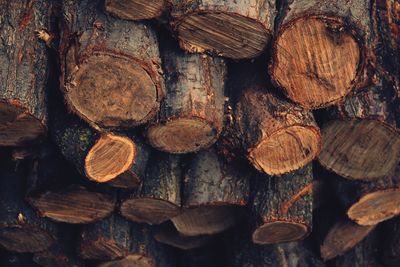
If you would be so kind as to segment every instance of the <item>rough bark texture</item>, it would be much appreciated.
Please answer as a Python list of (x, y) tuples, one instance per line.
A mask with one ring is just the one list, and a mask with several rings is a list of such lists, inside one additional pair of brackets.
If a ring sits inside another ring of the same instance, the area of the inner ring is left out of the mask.
[(2, 178), (0, 180), (0, 242), (1, 247), (11, 251), (22, 253), (25, 252), (35, 252), (44, 250), (50, 247), (56, 238), (57, 234), (57, 229), (56, 225), (38, 216), (24, 201), (26, 180), (24, 176), (26, 175), (21, 166), (17, 166), (12, 162), (2, 162), (1, 167)]
[(0, 34), (1, 38), (0, 53), (0, 146), (20, 146), (32, 142), (45, 135), (47, 130), (46, 87), (48, 72), (48, 65), (46, 49), (46, 41), (51, 42), (51, 37), (48, 32), (50, 28), (50, 17), (52, 13), (52, 2), (43, 0), (35, 1), (17, 1), (1, 0), (0, 5)]
[(312, 165), (310, 164), (302, 169), (279, 177), (268, 177), (264, 175), (259, 175), (256, 179), (252, 192), (252, 200), (251, 205), (257, 227), (253, 233), (252, 238), (253, 242), (260, 244), (269, 244), (293, 241), (304, 238), (311, 231), (312, 223)]
[(105, 7), (106, 11), (113, 15), (123, 19), (131, 20), (135, 20), (150, 19), (159, 17), (164, 11), (167, 7), (167, 1), (161, 0), (105, 0)]
[(236, 0), (220, 1), (214, 0), (198, 1), (200, 0), (190, 1), (170, 0), (172, 8), (172, 27), (177, 33), (182, 48), (190, 52), (209, 52), (230, 58), (252, 58), (262, 53), (269, 41), (273, 30), (276, 11), (275, 1), (263, 0)]
[(179, 214), (181, 203), (181, 198), (180, 193), (182, 176), (179, 156), (157, 152), (153, 152), (147, 164), (145, 179), (137, 190), (123, 201), (120, 208), (121, 214), (128, 219), (140, 223), (159, 224)]
[(150, 25), (117, 19), (106, 15), (104, 11), (103, 1), (98, 0), (94, 1), (72, 1), (64, 2), (61, 45), (60, 50), (62, 66), (62, 75), (61, 80), (66, 100), (72, 111), (91, 124), (101, 127), (122, 127), (126, 128), (145, 123), (155, 115), (159, 109), (159, 104), (164, 93), (163, 79), (159, 69), (160, 62), (157, 39)]
[(371, 20), (369, 0), (363, 0), (347, 1), (343, 0), (335, 1), (316, 1), (295, 0), (290, 2), (284, 1), (281, 7), (277, 35), (274, 41), (272, 62), (270, 66), (270, 71), (272, 78), (284, 91), (289, 98), (307, 108), (316, 108), (329, 105), (339, 100), (346, 95), (358, 84), (368, 84), (367, 79), (373, 76), (370, 67), (375, 65), (372, 51), (374, 44), (373, 24)]
[(226, 71), (224, 60), (220, 58), (197, 54), (186, 54), (175, 47), (171, 44), (166, 44), (162, 50), (163, 66), (166, 78), (166, 97), (161, 105), (160, 111), (155, 122), (149, 128), (147, 132), (147, 136), (151, 145), (160, 150), (172, 153), (181, 153), (194, 152), (212, 145), (217, 139), (223, 127), (224, 97), (224, 90)]

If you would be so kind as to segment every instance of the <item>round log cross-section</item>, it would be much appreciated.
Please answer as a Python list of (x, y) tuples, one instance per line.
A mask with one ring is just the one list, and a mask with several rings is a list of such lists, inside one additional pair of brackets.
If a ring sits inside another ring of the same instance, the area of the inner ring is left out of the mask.
[(162, 0), (106, 0), (105, 7), (106, 11), (113, 15), (123, 19), (132, 20), (138, 20), (155, 18), (160, 16), (166, 8), (166, 1)]

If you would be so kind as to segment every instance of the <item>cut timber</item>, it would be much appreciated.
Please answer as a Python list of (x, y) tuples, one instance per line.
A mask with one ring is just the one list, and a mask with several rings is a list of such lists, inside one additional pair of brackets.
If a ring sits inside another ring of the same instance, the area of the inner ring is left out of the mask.
[(182, 214), (172, 219), (172, 221), (179, 232), (185, 235), (192, 236), (206, 234), (215, 234), (223, 231), (231, 227), (237, 221), (236, 214), (239, 207), (247, 204), (249, 193), (249, 173), (238, 163), (236, 168), (226, 162), (216, 154), (215, 150), (212, 148), (199, 152), (192, 156), (188, 164), (188, 169), (184, 176), (183, 195), (182, 204), (184, 208)]
[(270, 67), (270, 74), (275, 83), (282, 88), (288, 98), (308, 109), (326, 106), (338, 101), (352, 90), (364, 77), (366, 62), (370, 59), (369, 55), (371, 47), (372, 37), (370, 30), (371, 25), (370, 16), (370, 5), (368, 0), (357, 0), (353, 1), (341, 0), (337, 1), (301, 0), (294, 0), (284, 6), (278, 32), (273, 45), (273, 58)]
[(384, 225), (384, 239), (382, 242), (382, 253), (381, 258), (385, 265), (391, 267), (395, 267), (400, 265), (400, 218), (395, 218)]
[(43, 251), (49, 248), (55, 240), (57, 235), (57, 230), (56, 225), (38, 216), (24, 201), (25, 185), (26, 181), (24, 178), (25, 174), (21, 167), (7, 161), (3, 161), (0, 167), (2, 176), (0, 180), (0, 246), (10, 251), (14, 251), (19, 253)]
[(131, 239), (130, 234), (130, 223), (117, 214), (113, 214), (107, 218), (96, 223), (84, 226), (80, 235), (79, 255), (82, 259), (91, 260), (112, 260), (126, 257), (129, 251)]
[(330, 260), (347, 252), (353, 248), (367, 236), (376, 226), (362, 226), (355, 223), (347, 219), (342, 219), (344, 220), (337, 221), (329, 230), (320, 249), (322, 259), (325, 261)]
[(263, 0), (256, 0), (251, 2), (244, 0), (229, 0), (225, 1), (211, 0), (202, 1), (198, 0), (188, 2), (175, 0), (170, 0), (172, 7), (172, 25), (180, 40), (181, 46), (184, 49), (191, 52), (211, 52), (225, 57), (237, 59), (244, 58), (252, 58), (262, 53), (268, 42), (273, 30), (276, 13), (275, 1)]
[(0, 34), (3, 40), (0, 45), (0, 146), (22, 146), (32, 142), (44, 136), (47, 130), (46, 87), (48, 72), (48, 65), (46, 49), (46, 44), (36, 35), (40, 33), (51, 38), (45, 29), (49, 29), (51, 12), (51, 2), (43, 0), (40, 0), (27, 3), (23, 1), (0, 1), (0, 11), (1, 23)]
[(122, 202), (120, 209), (121, 214), (129, 220), (141, 223), (156, 224), (162, 223), (179, 214), (181, 203), (180, 191), (181, 185), (181, 170), (179, 156), (158, 152), (153, 152), (147, 164), (146, 176), (139, 188)]
[(223, 127), (224, 100), (224, 91), (226, 68), (224, 61), (219, 58), (214, 58), (206, 55), (194, 54), (186, 54), (171, 45), (167, 45), (162, 51), (163, 65), (166, 78), (166, 97), (162, 103), (160, 111), (157, 120), (149, 128), (147, 134), (148, 139), (151, 145), (157, 149), (171, 153), (181, 153), (194, 152), (210, 146), (216, 141)]
[(124, 19), (131, 20), (135, 20), (150, 19), (159, 17), (163, 12), (166, 8), (166, 1), (162, 0), (106, 0), (105, 5), (105, 10), (111, 14), (117, 17)]
[(279, 98), (271, 93), (251, 89), (245, 91), (237, 104), (235, 112), (235, 118), (240, 136), (243, 142), (243, 148), (247, 153), (247, 157), (258, 170), (271, 175), (283, 174), (301, 168), (314, 159), (319, 154), (321, 143), (321, 138), (319, 129), (311, 112), (307, 111), (296, 105)]
[(395, 112), (394, 91), (391, 84), (384, 79), (379, 85), (371, 87), (354, 96), (349, 96), (340, 105), (331, 107), (326, 110), (328, 121), (322, 128), (321, 132), (324, 140), (321, 152), (318, 158), (319, 162), (326, 168), (348, 179), (367, 180), (372, 180), (391, 176), (399, 162), (400, 156), (400, 135), (397, 129), (397, 120)]
[(166, 222), (155, 229), (153, 233), (155, 239), (159, 242), (165, 244), (184, 250), (190, 250), (196, 248), (201, 247), (205, 245), (212, 239), (211, 236), (206, 235), (200, 236), (185, 236), (180, 234), (173, 225), (172, 223)]
[(312, 223), (312, 182), (313, 176), (311, 163), (304, 168), (292, 173), (289, 173), (279, 177), (269, 177), (259, 174), (253, 189), (252, 208), (253, 215), (255, 216), (256, 228), (252, 235), (253, 242), (259, 244), (272, 244), (299, 240), (304, 238), (311, 231)]
[(107, 128), (112, 127), (129, 128), (146, 122), (156, 115), (164, 92), (162, 76), (159, 69), (160, 61), (157, 39), (150, 25), (128, 21), (120, 20), (104, 14), (101, 0), (92, 1), (86, 0), (64, 2), (61, 48), (62, 72), (62, 82), (65, 98), (71, 110), (91, 124)]

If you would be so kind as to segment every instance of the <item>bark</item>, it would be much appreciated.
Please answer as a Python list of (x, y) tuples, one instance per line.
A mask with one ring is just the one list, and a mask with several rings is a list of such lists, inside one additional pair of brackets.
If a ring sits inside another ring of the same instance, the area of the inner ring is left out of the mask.
[(138, 189), (123, 200), (120, 209), (121, 214), (129, 220), (141, 223), (156, 224), (162, 223), (179, 214), (181, 203), (180, 189), (182, 176), (179, 156), (163, 153), (153, 152), (149, 159), (146, 170), (146, 178)]
[(51, 43), (50, 20), (52, 12), (52, 2), (43, 0), (26, 2), (22, 1), (10, 1), (2, 0), (0, 4), (0, 35), (2, 39), (0, 47), (0, 60), (1, 64), (0, 71), (0, 109), (2, 114), (0, 118), (0, 146), (23, 146), (33, 142), (45, 136), (47, 129), (46, 90), (48, 71), (49, 72), (45, 40)]
[(256, 228), (252, 236), (253, 243), (262, 244), (272, 244), (299, 240), (304, 238), (311, 231), (312, 225), (312, 181), (313, 177), (311, 163), (305, 167), (295, 172), (289, 173), (280, 177), (267, 177), (263, 175), (259, 175), (256, 179), (253, 189), (251, 207), (255, 220)]
[(342, 176), (349, 179), (364, 180), (373, 180), (387, 177), (392, 175), (399, 162), (400, 152), (400, 136), (397, 130), (398, 124), (394, 87), (388, 80), (384, 79), (378, 85), (370, 87), (356, 95), (347, 97), (341, 104), (330, 108), (325, 111), (326, 122), (322, 128), (322, 134), (324, 142), (321, 152), (318, 158), (320, 163), (326, 168), (337, 173)]
[(211, 146), (218, 138), (223, 126), (224, 98), (224, 91), (226, 71), (226, 67), (223, 59), (204, 55), (196, 54), (190, 55), (180, 51), (171, 42), (164, 45), (162, 52), (163, 66), (166, 78), (166, 97), (161, 105), (160, 111), (156, 119), (149, 128), (147, 132), (147, 136), (151, 145), (157, 149), (171, 153), (181, 153), (194, 152)]
[(105, 5), (105, 10), (111, 14), (122, 19), (131, 20), (135, 20), (150, 19), (159, 17), (166, 9), (167, 5), (166, 1), (162, 0), (152, 0), (148, 1), (140, 0), (106, 0)]
[(356, 87), (361, 87), (371, 83), (368, 79), (373, 76), (375, 63), (373, 51), (375, 45), (374, 40), (373, 23), (370, 11), (370, 4), (368, 0), (342, 1), (312, 1), (296, 0), (289, 3), (285, 2), (280, 9), (280, 16), (277, 25), (277, 34), (275, 38), (272, 51), (273, 57), (270, 66), (270, 73), (273, 80), (285, 93), (287, 97), (307, 108), (318, 108), (337, 102)]
[(104, 128), (129, 128), (146, 122), (156, 115), (159, 108), (159, 104), (164, 92), (163, 78), (160, 72), (160, 60), (157, 40), (152, 28), (147, 24), (120, 20), (105, 14), (103, 8), (104, 1), (99, 0), (95, 1), (73, 1), (65, 2), (63, 9), (63, 22), (61, 27), (62, 33), (60, 52), (62, 72), (61, 81), (66, 100), (71, 110), (92, 125)]
[(202, 1), (197, 0), (188, 2), (175, 0), (170, 0), (172, 10), (171, 14), (172, 18), (172, 26), (179, 38), (181, 47), (190, 52), (209, 52), (226, 57), (235, 59), (255, 57), (262, 53), (269, 41), (273, 31), (276, 10), (275, 1), (263, 0), (250, 1), (246, 0), (234, 1), (235, 0), (223, 1), (212, 0)]
[(2, 179), (0, 179), (0, 246), (8, 250), (21, 253), (28, 252), (35, 252), (44, 250), (50, 247), (56, 238), (57, 232), (57, 226), (51, 222), (39, 217), (24, 201), (26, 180), (24, 177), (26, 175), (22, 167), (8, 161), (3, 161), (1, 164)]

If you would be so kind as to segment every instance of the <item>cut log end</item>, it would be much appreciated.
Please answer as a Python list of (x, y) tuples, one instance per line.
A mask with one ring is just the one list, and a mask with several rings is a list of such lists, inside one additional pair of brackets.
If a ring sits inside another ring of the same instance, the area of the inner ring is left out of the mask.
[(322, 148), (319, 158), (320, 163), (326, 168), (335, 172), (344, 177), (351, 179), (370, 180), (387, 177), (392, 174), (398, 164), (400, 156), (400, 135), (390, 127), (378, 121), (370, 120), (349, 120), (345, 121), (333, 121), (325, 126), (322, 130), (322, 134), (324, 142)]
[(125, 250), (120, 247), (115, 241), (107, 240), (101, 238), (92, 242), (86, 241), (88, 242), (83, 242), (80, 246), (80, 257), (83, 259), (112, 260), (124, 257), (126, 255)]
[(140, 184), (141, 179), (133, 172), (129, 170), (128, 170), (110, 181), (108, 184), (113, 187), (126, 189), (130, 189), (137, 188)]
[(321, 141), (320, 133), (317, 129), (295, 125), (295, 126), (288, 127), (276, 133), (261, 141), (249, 154), (249, 159), (259, 170), (271, 175), (278, 175), (298, 169), (304, 166), (316, 157), (320, 151)]
[(180, 208), (176, 205), (167, 201), (162, 200), (158, 199), (148, 198), (139, 198), (137, 199), (129, 199), (123, 202), (121, 206), (121, 214), (126, 218), (132, 221), (142, 223), (146, 223), (154, 225), (156, 224), (160, 224), (179, 214)]
[(306, 17), (290, 22), (283, 27), (275, 43), (274, 50), (274, 62), (271, 66), (271, 76), (285, 91), (288, 97), (294, 101), (307, 108), (315, 108), (322, 107), (337, 101), (349, 93), (352, 89), (359, 73), (360, 58), (362, 53), (361, 49), (354, 36), (344, 29), (344, 25), (336, 19), (324, 17)]
[(361, 225), (375, 225), (381, 222), (389, 219), (399, 215), (400, 213), (400, 188), (394, 189), (378, 191), (368, 194), (364, 196), (357, 202), (351, 206), (347, 212), (348, 217)]
[(306, 225), (298, 223), (293, 222), (277, 221), (279, 222), (266, 223), (256, 229), (253, 234), (252, 237), (253, 242), (257, 244), (273, 244), (278, 243), (289, 242), (298, 240), (302, 239), (309, 233), (309, 229)]
[(156, 125), (149, 128), (148, 133), (148, 138), (151, 145), (159, 150), (171, 153), (182, 153), (195, 152), (210, 146), (216, 141), (220, 132), (207, 122), (203, 120), (183, 118), (181, 119), (176, 119), (169, 121), (162, 125)]
[(113, 261), (100, 264), (99, 267), (154, 267), (156, 266), (154, 260), (148, 257), (143, 256), (134, 254), (135, 255), (129, 255), (126, 257), (120, 260)]
[(129, 138), (118, 136), (107, 134), (109, 135), (103, 135), (90, 150), (85, 159), (85, 171), (88, 177), (93, 180), (100, 183), (107, 182), (115, 178), (129, 169), (135, 159), (136, 153), (135, 144)]
[(49, 248), (53, 244), (54, 240), (46, 231), (37, 228), (27, 227), (10, 226), (0, 229), (0, 245), (6, 249), (20, 253), (33, 252), (37, 252), (45, 250)]
[(4, 102), (0, 102), (0, 146), (20, 146), (28, 144), (40, 138), (45, 136), (46, 131), (46, 127), (37, 119), (34, 116), (30, 115), (28, 111), (20, 107)]
[(155, 18), (161, 16), (165, 8), (165, 1), (161, 0), (106, 0), (105, 7), (106, 11), (115, 16), (123, 19), (132, 20), (138, 20)]
[(192, 13), (186, 16), (178, 23), (177, 28), (178, 34), (183, 48), (192, 52), (199, 52), (210, 51), (225, 57), (238, 59), (241, 58), (253, 58), (263, 51), (269, 39), (269, 33), (265, 27), (259, 22), (250, 18), (245, 17), (238, 14), (222, 12), (213, 12), (210, 11), (206, 12)]
[(126, 128), (143, 123), (150, 119), (158, 111), (159, 107), (157, 87), (148, 72), (137, 63), (122, 57), (103, 54), (95, 54), (88, 58), (86, 62), (82, 64), (73, 76), (73, 80), (67, 84), (67, 91), (66, 96), (74, 110), (83, 118), (102, 127), (121, 127)]

